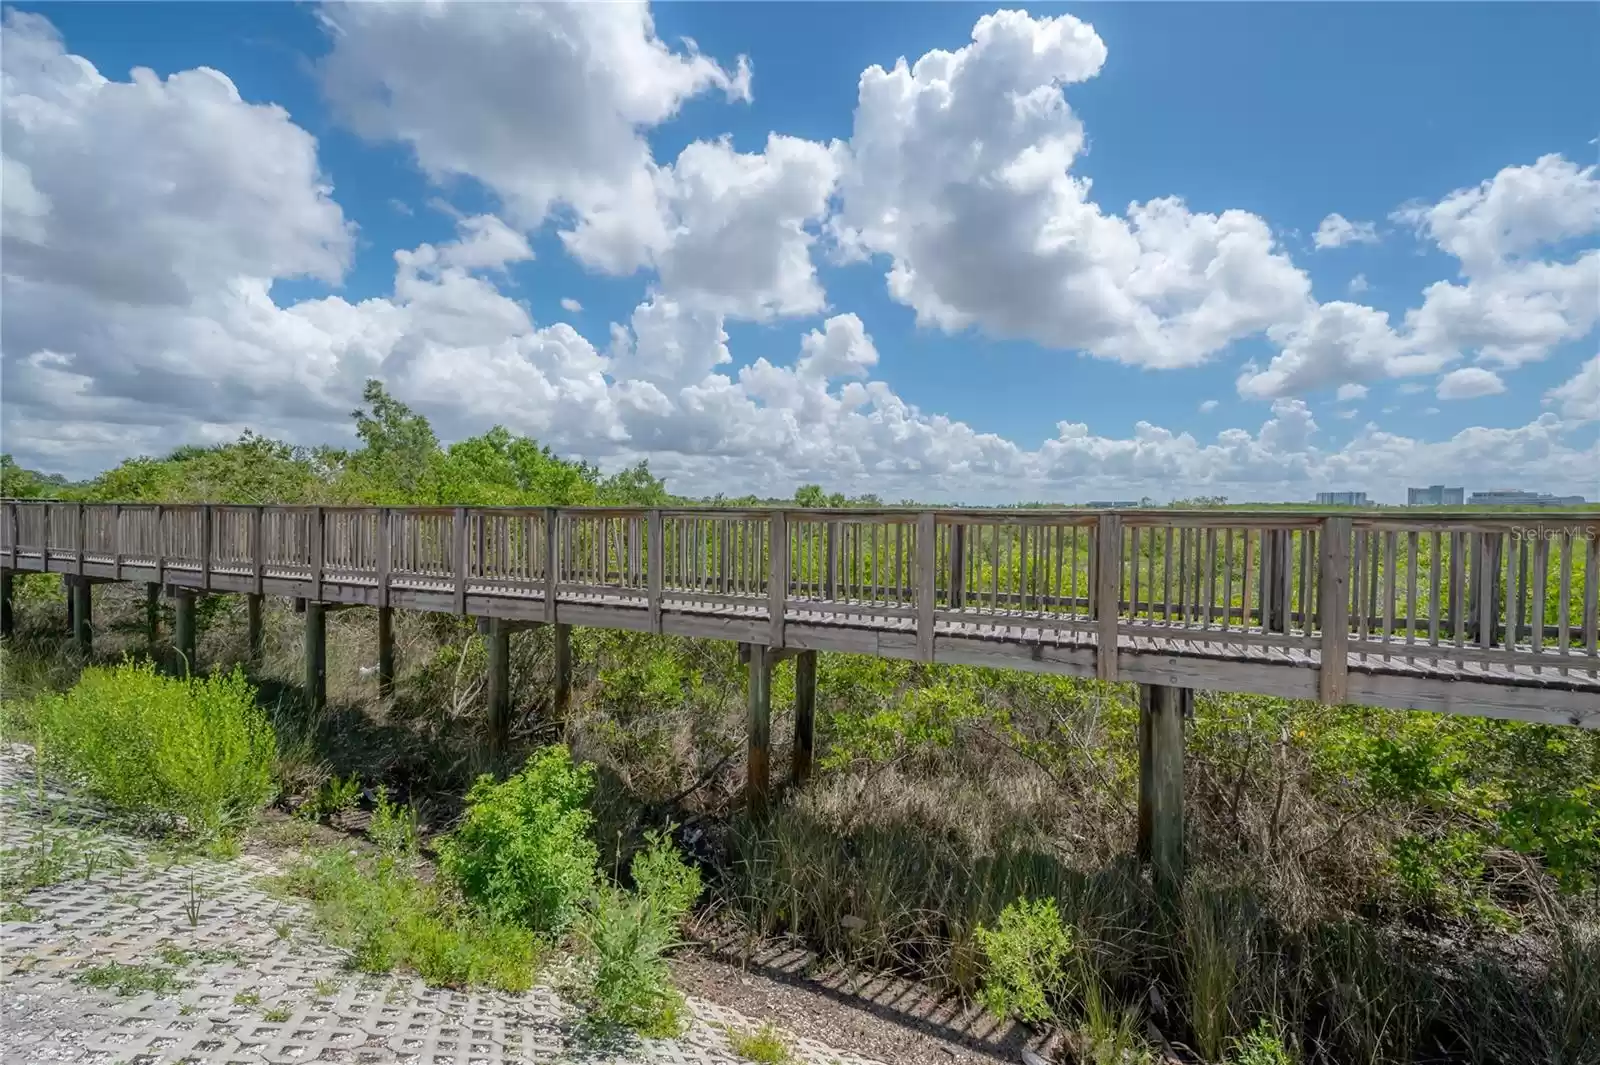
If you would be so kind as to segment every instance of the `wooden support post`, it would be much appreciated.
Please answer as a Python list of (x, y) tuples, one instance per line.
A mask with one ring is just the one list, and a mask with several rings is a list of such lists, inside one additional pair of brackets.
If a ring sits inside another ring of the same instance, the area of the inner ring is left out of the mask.
[(1341, 705), (1346, 695), (1348, 663), (1347, 654), (1350, 595), (1349, 571), (1352, 525), (1350, 517), (1329, 517), (1324, 520), (1321, 538), (1320, 576), (1318, 590), (1318, 615), (1322, 628), (1319, 685), (1321, 702), (1330, 705)]
[(326, 606), (320, 602), (308, 602), (306, 607), (304, 645), (305, 671), (305, 694), (313, 709), (322, 709), (326, 703)]
[(933, 663), (935, 652), (935, 613), (937, 589), (936, 557), (937, 531), (934, 511), (923, 511), (918, 516), (916, 527), (916, 556), (917, 657), (920, 662)]
[(795, 786), (803, 786), (811, 775), (814, 757), (814, 729), (817, 661), (818, 651), (800, 651), (795, 660), (795, 711), (794, 738), (790, 778)]
[(790, 572), (786, 515), (781, 511), (773, 511), (769, 519), (768, 584), (769, 641), (773, 649), (782, 648), (785, 640), (786, 602)]
[(1122, 578), (1121, 548), (1122, 530), (1119, 515), (1104, 514), (1099, 516), (1094, 545), (1095, 579), (1094, 590), (1097, 625), (1096, 661), (1098, 680), (1114, 683), (1118, 678), (1118, 627)]
[(179, 659), (175, 664), (177, 675), (188, 676), (194, 674), (196, 666), (197, 624), (197, 597), (193, 590), (186, 588), (175, 588), (172, 593), (175, 601), (175, 650)]
[(746, 802), (749, 812), (759, 816), (765, 812), (770, 789), (769, 762), (771, 662), (769, 649), (763, 644), (752, 644), (750, 648), (748, 690), (748, 745), (746, 791)]
[[(10, 569), (0, 573), (0, 637), (11, 637), (14, 633), (14, 608), (13, 604), (14, 584), (14, 574)], [(15, 542), (13, 538), (13, 552), (15, 549)]]
[(1184, 811), (1183, 807), (1184, 719), (1192, 713), (1193, 690), (1162, 685), (1140, 685), (1140, 778), (1137, 851), (1142, 859), (1150, 862), (1158, 899), (1167, 904), (1179, 898), (1184, 874)]
[(201, 589), (210, 591), (211, 581), (211, 568), (213, 529), (213, 511), (209, 504), (201, 506)]
[(452, 524), (453, 536), (454, 612), (464, 617), (467, 613), (466, 600), (468, 577), (470, 566), (469, 511), (464, 507), (457, 507), (454, 512)]
[(323, 508), (319, 506), (312, 509), (310, 524), (310, 561), (312, 594), (309, 598), (320, 601), (322, 594), (325, 537), (324, 528), (325, 517)]
[(72, 576), (63, 573), (61, 577), (61, 587), (66, 607), (66, 625), (69, 636), (75, 634), (76, 630), (75, 613), (77, 606)]
[(264, 507), (258, 506), (251, 510), (250, 525), (250, 553), (252, 569), (254, 595), (261, 596), (264, 590), (264, 572), (266, 553), (263, 539)]
[(487, 616), (477, 616), (475, 619), (476, 632), (480, 635), (488, 636), (491, 630), (491, 618)]
[(264, 597), (259, 594), (250, 593), (246, 595), (248, 649), (249, 660), (252, 664), (259, 666), (263, 659), (263, 621), (262, 612)]
[(72, 592), (74, 603), (73, 636), (78, 651), (86, 655), (92, 653), (92, 584), (87, 578), (78, 577), (73, 581)]
[(160, 604), (161, 584), (149, 581), (146, 585), (146, 623), (147, 653), (153, 658), (155, 657), (160, 635)]
[(378, 650), (377, 676), (380, 699), (385, 700), (392, 698), (395, 673), (392, 608), (384, 606), (377, 609), (377, 628)]
[(509, 742), (511, 707), (510, 682), (510, 650), (509, 641), (511, 626), (504, 619), (496, 618), (491, 620), (488, 639), (488, 669), (487, 686), (489, 747), (491, 755), (497, 758), (504, 754)]
[(564, 718), (569, 709), (571, 688), (571, 654), (570, 635), (571, 625), (559, 624), (552, 625), (553, 641), (553, 661), (554, 683), (553, 705), (557, 719)]
[(647, 568), (647, 609), (651, 633), (662, 633), (662, 600), (666, 562), (664, 539), (663, 517), (660, 509), (651, 509), (647, 518), (647, 539), (645, 564)]
[(561, 558), (559, 550), (559, 536), (558, 513), (556, 507), (546, 508), (544, 525), (545, 534), (544, 620), (548, 623), (554, 624), (558, 621), (557, 608)]

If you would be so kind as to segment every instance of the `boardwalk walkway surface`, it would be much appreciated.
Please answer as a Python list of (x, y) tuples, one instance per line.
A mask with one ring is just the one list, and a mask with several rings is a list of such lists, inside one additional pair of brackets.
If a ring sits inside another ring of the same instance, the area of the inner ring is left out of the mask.
[[(59, 883), (33, 890), (5, 909), (0, 936), (0, 1061), (7, 1065), (41, 1065), (52, 1062), (158, 1065), (188, 1061), (219, 1065), (311, 1063), (454, 1065), (563, 1062), (573, 1065), (733, 1065), (744, 1060), (730, 1049), (726, 1030), (752, 1031), (761, 1023), (703, 999), (689, 998), (691, 1022), (681, 1038), (644, 1040), (604, 1051), (586, 1047), (575, 1037), (579, 1015), (546, 987), (520, 994), (430, 989), (411, 976), (355, 974), (346, 968), (346, 953), (320, 942), (312, 931), (306, 903), (265, 893), (260, 878), (280, 871), (272, 861), (248, 855), (228, 863), (200, 859), (175, 865), (150, 853), (145, 843), (104, 828), (95, 810), (50, 790), (39, 804), (28, 750), (15, 745), (0, 753), (0, 841), (9, 852), (52, 845), (71, 862)], [(159, 965), (172, 971), (182, 986), (121, 996), (74, 981), (84, 970), (112, 962)], [(801, 1038), (791, 1043), (798, 1062), (808, 1065), (882, 1065)]]
[(837, 651), (1048, 672), (1187, 689), (1209, 689), (1600, 727), (1600, 659), (1596, 597), (1600, 584), (1600, 514), (1457, 514), (1410, 511), (1308, 514), (1279, 511), (890, 510), (249, 507), (7, 501), (0, 527), (0, 569), (58, 572), (77, 582), (142, 581), (180, 596), (214, 592), (290, 596), (315, 604), (376, 606), (381, 620), (394, 608), (473, 615), (514, 625), (594, 626), (732, 640), (760, 650), (757, 666), (796, 652)]

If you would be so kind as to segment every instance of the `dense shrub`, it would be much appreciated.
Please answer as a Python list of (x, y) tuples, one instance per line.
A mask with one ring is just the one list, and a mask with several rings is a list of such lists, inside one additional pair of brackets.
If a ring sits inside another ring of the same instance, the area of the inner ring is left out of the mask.
[(89, 667), (69, 692), (42, 696), (35, 706), (32, 725), (45, 762), (81, 781), (90, 793), (114, 809), (204, 836), (229, 836), (246, 824), (273, 795), (274, 731), (241, 671), (185, 680), (159, 676), (151, 665), (126, 663), (112, 668)]
[(565, 745), (539, 749), (518, 774), (499, 784), (487, 775), (479, 778), (467, 795), (468, 812), (459, 828), (442, 842), (439, 849), (439, 869), (470, 900), (496, 918), (512, 921), (539, 933), (557, 933), (568, 927), (594, 884), (599, 851), (590, 835), (592, 819), (586, 805), (593, 787), (593, 766), (574, 763)]
[(1068, 988), (1068, 961), (1073, 949), (1072, 935), (1063, 924), (1054, 899), (1019, 899), (1004, 908), (994, 928), (978, 927), (975, 936), (989, 963), (980, 990), (981, 1000), (990, 1011), (1001, 1017), (1014, 1016), (1025, 1021), (1040, 1021), (1056, 1016), (1056, 1004)]
[(414, 970), (430, 985), (456, 987), (485, 985), (513, 992), (530, 987), (538, 952), (534, 934), (519, 926), (491, 918), (465, 906), (443, 889), (418, 879), (403, 859), (386, 855), (365, 863), (342, 851), (326, 851), (292, 870), (285, 880), (290, 891), (312, 900), (318, 925), (334, 942), (351, 950), (353, 967), (366, 972), (387, 972), (400, 968)]

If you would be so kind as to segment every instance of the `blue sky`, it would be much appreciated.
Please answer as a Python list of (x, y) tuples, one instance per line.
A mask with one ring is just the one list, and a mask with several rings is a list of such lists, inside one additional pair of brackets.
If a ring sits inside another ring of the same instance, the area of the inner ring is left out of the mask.
[[(83, 473), (118, 457), (118, 449), (159, 450), (172, 432), (191, 439), (227, 438), (240, 424), (339, 441), (348, 427), (313, 412), (336, 408), (369, 364), (452, 433), (480, 431), (493, 419), (610, 464), (645, 456), (686, 488), (714, 490), (735, 480), (776, 491), (803, 478), (869, 491), (879, 480), (921, 496), (1096, 498), (1147, 493), (1161, 497), (1231, 485), (1235, 498), (1300, 498), (1328, 486), (1398, 493), (1395, 457), (1427, 452), (1418, 474), (1476, 486), (1474, 477), (1600, 494), (1600, 451), (1586, 372), (1596, 354), (1586, 274), (1564, 296), (1529, 290), (1525, 279), (1503, 280), (1539, 308), (1556, 300), (1562, 320), (1537, 330), (1500, 321), (1523, 345), (1511, 362), (1484, 354), (1495, 311), (1495, 277), (1475, 296), (1440, 232), (1392, 217), (1405, 204), (1436, 205), (1507, 170), (1560, 159), (1506, 194), (1506, 226), (1524, 225), (1539, 239), (1534, 249), (1505, 228), (1500, 279), (1512, 266), (1548, 262), (1566, 268), (1597, 246), (1600, 209), (1591, 206), (1600, 103), (1579, 88), (1600, 42), (1600, 7), (1561, 5), (1029, 5), (1030, 27), (1074, 15), (1103, 43), (1104, 62), (1060, 89), (1084, 136), (1069, 175), (1093, 183), (1085, 199), (1113, 220), (1133, 203), (1179, 197), (1187, 217), (1242, 213), (1260, 223), (1263, 245), (1237, 271), (1277, 269), (1275, 284), (1308, 283), (1298, 303), (1286, 295), (1261, 320), (1277, 331), (1230, 321), (1218, 340), (1128, 355), (1118, 335), (1083, 355), (1070, 315), (1052, 321), (1049, 307), (987, 306), (964, 296), (1005, 263), (1004, 248), (975, 251), (971, 284), (951, 269), (920, 296), (892, 295), (885, 273), (898, 260), (925, 276), (962, 257), (958, 218), (947, 242), (906, 225), (843, 262), (828, 227), (852, 214), (850, 188), (874, 203), (930, 192), (974, 203), (957, 185), (909, 178), (896, 189), (869, 189), (871, 174), (850, 181), (867, 152), (854, 126), (859, 78), (877, 65), (970, 45), (976, 23), (995, 8), (968, 4), (669, 4), (652, 9), (654, 38), (681, 58), (689, 38), (728, 75), (748, 56), (750, 100), (715, 87), (683, 94), (675, 114), (637, 125), (654, 168), (667, 168), (688, 145), (729, 137), (733, 151), (759, 155), (773, 131), (820, 146), (839, 141), (846, 156), (823, 212), (802, 220), (821, 304), (719, 314), (731, 361), (710, 365), (727, 378), (761, 359), (775, 367), (794, 366), (804, 338), (838, 315), (854, 315), (877, 355), (868, 373), (844, 375), (884, 383), (897, 403), (915, 408), (915, 426), (809, 421), (799, 414), (709, 429), (695, 398), (673, 393), (697, 382), (654, 379), (662, 399), (638, 401), (615, 370), (601, 370), (618, 393), (616, 426), (588, 438), (557, 414), (500, 420), (505, 403), (442, 396), (437, 384), (471, 356), (435, 353), (443, 369), (407, 383), (404, 337), (353, 356), (345, 333), (330, 356), (338, 364), (296, 409), (278, 384), (196, 387), (194, 403), (149, 407), (149, 396), (86, 372), (93, 358), (65, 349), (49, 322), (6, 323), (6, 449), (44, 464)], [(559, 197), (542, 217), (518, 214), (505, 172), (458, 151), (441, 176), (438, 147), (452, 131), (422, 128), (439, 117), (391, 105), (374, 133), (335, 100), (328, 86), (330, 64), (377, 82), (414, 75), (400, 57), (404, 27), (342, 25), (339, 11), (305, 4), (16, 5), (45, 17), (59, 34), (61, 50), (83, 57), (112, 83), (128, 80), (135, 66), (164, 78), (208, 66), (236, 85), (241, 105), (277, 105), (311, 139), (315, 179), (343, 215), (349, 242), (340, 269), (307, 278), (302, 270), (251, 261), (248, 249), (229, 259), (244, 275), (262, 276), (283, 310), (337, 296), (347, 305), (397, 300), (395, 252), (454, 240), (459, 216), (493, 215), (524, 235), (530, 252), (469, 272), (503, 298), (525, 307), (537, 329), (565, 321), (604, 359), (613, 324), (655, 294), (702, 313), (648, 262), (627, 272), (570, 253), (559, 234), (587, 210)], [(1436, 281), (1463, 284), (1463, 300), (1490, 308), (1442, 339), (1412, 340), (1407, 357), (1427, 346), (1426, 372), (1401, 371), (1398, 354), (1356, 356), (1348, 373), (1313, 349), (1271, 384), (1240, 384), (1291, 348), (1302, 310), (1346, 300), (1385, 314), (1396, 333)], [(499, 130), (559, 92), (530, 60), (523, 80), (516, 33), (469, 29), (438, 42), (453, 114), (507, 113)], [(155, 344), (145, 358), (180, 377), (210, 358), (159, 333), (141, 308), (136, 330), (123, 306), (106, 311), (106, 334)], [(18, 362), (39, 353), (63, 355), (98, 400), (53, 410)], [(64, 168), (62, 140), (34, 147), (34, 132), (8, 112), (6, 152), (34, 175)], [(1316, 247), (1316, 232), (1330, 214), (1373, 226), (1371, 241)], [(1064, 461), (1041, 451), (1063, 422), (1085, 424), (1096, 445)], [(1500, 391), (1457, 399), (1439, 384), (1452, 369), (1492, 374)], [(947, 445), (942, 418), (1005, 444)], [(1265, 457), (1228, 456), (1243, 444), (1217, 443), (1219, 431), (1239, 429)], [(207, 297), (184, 311), (186, 338), (196, 318), (231, 316)], [(1139, 445), (1142, 421), (1195, 446)], [(829, 437), (835, 451), (796, 458), (796, 440)], [(113, 178), (70, 193), (122, 202)], [(997, 93), (1036, 89), (1001, 76), (972, 83)], [(475, 48), (510, 80), (472, 77)], [(930, 321), (929, 308), (952, 301), (963, 308), (963, 321)], [(1180, 258), (1174, 247), (1148, 247), (1144, 270)], [(959, 149), (983, 133), (929, 128)], [(1159, 318), (1174, 305), (1129, 281)], [(236, 412), (215, 410), (216, 396), (249, 393)], [(36, 431), (85, 422), (75, 439)], [(1335, 399), (1335, 388), (1364, 386), (1363, 397)], [(524, 138), (530, 166), (539, 166), (537, 138)], [(219, 174), (254, 164), (231, 155)], [(1205, 283), (1205, 254), (1187, 265)], [(150, 151), (205, 152), (203, 143)], [(1531, 195), (1555, 206), (1516, 208)]]

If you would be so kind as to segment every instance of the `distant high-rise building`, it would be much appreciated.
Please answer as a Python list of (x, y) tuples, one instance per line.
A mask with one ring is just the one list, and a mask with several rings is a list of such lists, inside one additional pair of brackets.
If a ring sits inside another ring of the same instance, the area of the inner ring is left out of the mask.
[(1425, 488), (1408, 488), (1408, 506), (1461, 506), (1464, 501), (1464, 488), (1433, 485)]
[(1473, 493), (1470, 498), (1470, 504), (1478, 506), (1562, 507), (1584, 505), (1586, 501), (1583, 496), (1558, 496), (1522, 490), (1493, 490)]
[(1363, 491), (1335, 491), (1333, 492), (1318, 492), (1316, 496), (1316, 503), (1320, 505), (1339, 506), (1369, 506), (1368, 494)]

